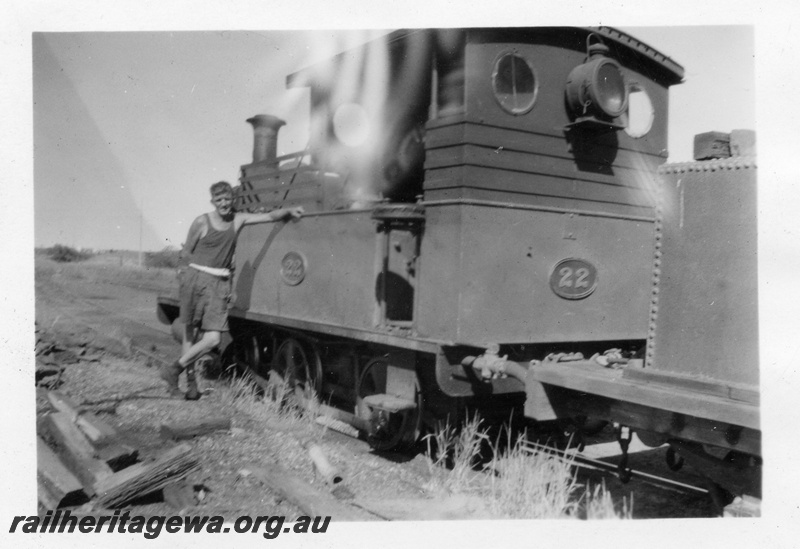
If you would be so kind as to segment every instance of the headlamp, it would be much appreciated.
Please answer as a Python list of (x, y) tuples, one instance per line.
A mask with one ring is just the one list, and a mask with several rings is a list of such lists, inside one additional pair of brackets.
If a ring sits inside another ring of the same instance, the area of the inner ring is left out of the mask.
[(619, 63), (606, 56), (608, 48), (601, 44), (590, 44), (588, 48), (588, 60), (572, 70), (567, 80), (566, 91), (567, 103), (571, 113), (578, 121), (590, 119), (609, 121), (620, 116), (626, 111), (628, 99), (627, 89)]

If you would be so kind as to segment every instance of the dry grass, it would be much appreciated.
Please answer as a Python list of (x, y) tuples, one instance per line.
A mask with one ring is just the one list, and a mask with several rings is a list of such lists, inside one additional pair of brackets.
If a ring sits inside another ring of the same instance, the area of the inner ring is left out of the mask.
[(447, 424), (439, 426), (434, 433), (425, 436), (428, 450), (428, 465), (431, 476), (426, 486), (429, 491), (443, 494), (472, 493), (480, 489), (478, 485), (484, 482), (484, 475), (476, 474), (476, 469), (480, 456), (482, 447), (488, 442), (489, 437), (481, 429), (481, 421), (478, 417), (465, 423), (459, 431)]
[(580, 487), (574, 474), (572, 461), (546, 451), (528, 451), (524, 444), (524, 437), (520, 437), (508, 450), (495, 456), (490, 469), (496, 473), (491, 476), (491, 505), (494, 512), (505, 518), (559, 518), (575, 516), (580, 501), (576, 496)]
[[(293, 390), (285, 383), (270, 381), (266, 389), (258, 385), (246, 376), (239, 376), (233, 378), (218, 391), (221, 404), (258, 434), (259, 439), (269, 446), (268, 455), (294, 474), (304, 476), (313, 471), (315, 482), (324, 482), (315, 468), (309, 454), (310, 445), (322, 443), (327, 428), (316, 424), (316, 418), (319, 414), (317, 399), (312, 397), (301, 404), (293, 396)], [(335, 456), (327, 454), (331, 464), (339, 463)]]
[(493, 444), (491, 461), (481, 467), (481, 453), (489, 443), (488, 436), (481, 428), (481, 420), (477, 418), (465, 423), (459, 432), (448, 426), (441, 427), (427, 437), (428, 449), (428, 461), (431, 477), (425, 488), (433, 494), (465, 494), (478, 496), (484, 501), (493, 517), (505, 519), (576, 518), (598, 519), (619, 518), (631, 518), (631, 510), (624, 500), (619, 510), (604, 485), (591, 487), (581, 485), (576, 478), (573, 460), (569, 455), (563, 456), (547, 451), (531, 449), (526, 445), (524, 435), (513, 441), (507, 441), (507, 449), (501, 450), (498, 443)]
[(319, 438), (321, 429), (316, 423), (319, 406), (318, 400), (313, 394), (302, 403), (293, 398), (292, 389), (286, 382), (270, 380), (266, 391), (245, 375), (232, 378), (219, 392), (222, 405), (236, 413), (243, 414), (258, 422), (296, 433), (299, 438)]
[(244, 376), (234, 376), (228, 383), (223, 385), (218, 392), (222, 406), (234, 412), (244, 414), (257, 421), (266, 421), (279, 413), (279, 405), (270, 399), (263, 398), (257, 385)]
[(611, 498), (610, 493), (606, 490), (604, 482), (603, 484), (595, 486), (593, 490), (586, 490), (586, 499), (583, 506), (586, 519), (614, 519), (618, 518), (631, 519), (632, 515), (633, 500), (628, 506), (628, 502), (624, 498), (619, 506), (615, 505)]

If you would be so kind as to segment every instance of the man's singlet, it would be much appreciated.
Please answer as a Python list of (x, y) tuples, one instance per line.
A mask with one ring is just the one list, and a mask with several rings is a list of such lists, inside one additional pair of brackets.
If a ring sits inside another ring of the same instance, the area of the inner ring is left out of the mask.
[(211, 223), (209, 216), (205, 213), (207, 221), (208, 231), (206, 235), (199, 240), (191, 256), (190, 263), (194, 263), (198, 265), (221, 269), (230, 269), (235, 248), (236, 238), (236, 233), (234, 229), (234, 222), (230, 222), (230, 227), (226, 230), (216, 230)]

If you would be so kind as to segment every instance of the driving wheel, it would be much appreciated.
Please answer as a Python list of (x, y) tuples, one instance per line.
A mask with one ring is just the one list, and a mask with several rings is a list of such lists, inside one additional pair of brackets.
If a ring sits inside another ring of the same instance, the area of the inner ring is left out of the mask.
[(370, 424), (370, 430), (368, 437), (368, 442), (375, 450), (384, 451), (400, 449), (414, 444), (418, 439), (421, 431), (422, 403), (418, 382), (414, 381), (414, 406), (396, 411), (390, 411), (386, 409), (370, 405), (364, 400), (371, 395), (386, 394), (387, 384), (387, 376), (389, 364), (385, 358), (376, 358), (367, 363), (359, 379), (358, 386), (356, 408), (356, 415)]
[(313, 399), (319, 394), (322, 368), (319, 354), (313, 344), (309, 343), (305, 344), (294, 338), (288, 338), (282, 342), (276, 351), (271, 371), (277, 376), (278, 393), (281, 401), (285, 402), (293, 398), (296, 404), (301, 404), (304, 400)]

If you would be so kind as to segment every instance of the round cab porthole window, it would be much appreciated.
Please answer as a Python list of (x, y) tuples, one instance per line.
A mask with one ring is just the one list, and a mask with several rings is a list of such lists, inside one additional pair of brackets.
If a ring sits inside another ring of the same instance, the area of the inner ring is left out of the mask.
[(634, 138), (639, 138), (645, 136), (650, 130), (653, 124), (655, 115), (654, 108), (649, 96), (643, 87), (638, 84), (632, 84), (629, 89), (628, 105), (627, 110), (627, 123), (624, 131), (630, 136)]
[(573, 300), (582, 299), (590, 295), (596, 289), (598, 277), (597, 270), (594, 265), (583, 259), (571, 258), (567, 258), (557, 263), (551, 272), (550, 279), (550, 286), (554, 293), (563, 298)]
[(294, 286), (300, 284), (303, 280), (305, 276), (307, 263), (303, 255), (297, 252), (290, 251), (282, 258), (281, 265), (280, 274), (284, 282), (289, 285)]
[(516, 54), (508, 53), (503, 55), (496, 61), (492, 77), (493, 92), (498, 103), (505, 111), (515, 115), (520, 115), (530, 111), (536, 101), (537, 83), (533, 68), (527, 60)]

